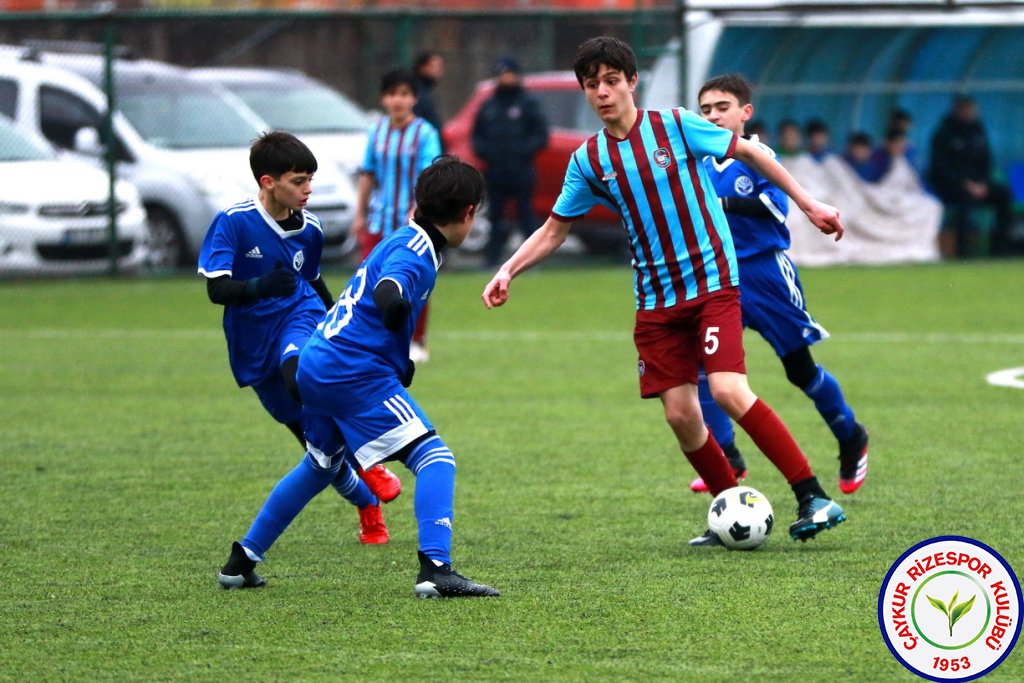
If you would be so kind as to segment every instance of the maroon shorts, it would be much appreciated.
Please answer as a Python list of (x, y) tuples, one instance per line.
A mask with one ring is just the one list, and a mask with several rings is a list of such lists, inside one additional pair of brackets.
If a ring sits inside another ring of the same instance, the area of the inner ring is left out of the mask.
[(708, 372), (746, 372), (742, 342), (743, 330), (738, 288), (730, 288), (691, 300), (682, 302), (670, 308), (637, 311), (633, 338), (639, 356), (638, 367), (642, 398), (653, 398), (668, 389), (686, 384), (696, 384), (701, 365)]

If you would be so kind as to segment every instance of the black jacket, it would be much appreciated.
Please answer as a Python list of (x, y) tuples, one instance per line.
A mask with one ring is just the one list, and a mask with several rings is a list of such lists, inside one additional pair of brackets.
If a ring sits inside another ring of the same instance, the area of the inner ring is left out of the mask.
[(977, 120), (964, 121), (949, 114), (941, 123), (932, 138), (930, 164), (928, 174), (929, 181), (940, 197), (948, 199), (957, 196), (962, 190), (962, 184), (965, 179), (988, 183), (991, 179), (993, 161), (988, 139), (983, 124)]
[(536, 99), (521, 87), (506, 89), (497, 89), (492, 97), (485, 101), (475, 119), (472, 135), (472, 144), (475, 154), (487, 163), (488, 171), (520, 173), (532, 170), (534, 156), (547, 146), (548, 138), (548, 129), (546, 120)]
[(413, 113), (417, 116), (424, 119), (437, 129), (440, 135), (442, 126), (442, 122), (434, 101), (433, 91), (436, 84), (434, 79), (423, 76), (416, 76), (415, 82), (417, 97), (417, 102), (413, 109)]

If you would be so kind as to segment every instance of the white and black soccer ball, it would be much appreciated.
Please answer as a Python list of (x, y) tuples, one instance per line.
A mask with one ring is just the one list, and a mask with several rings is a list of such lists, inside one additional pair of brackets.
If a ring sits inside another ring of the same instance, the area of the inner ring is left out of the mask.
[(717, 535), (724, 545), (730, 549), (751, 550), (758, 548), (766, 541), (772, 530), (774, 524), (773, 511), (770, 503), (764, 495), (752, 487), (744, 486), (736, 486), (723, 491), (714, 498), (708, 512), (708, 525), (710, 530)]

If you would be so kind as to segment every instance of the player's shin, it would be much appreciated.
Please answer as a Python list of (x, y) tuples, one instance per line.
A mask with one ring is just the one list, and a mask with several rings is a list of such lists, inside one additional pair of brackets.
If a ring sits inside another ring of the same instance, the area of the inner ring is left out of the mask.
[(338, 463), (323, 462), (327, 467), (323, 466), (308, 452), (301, 462), (278, 482), (263, 505), (242, 542), (244, 547), (261, 555), (265, 554), (308, 502), (331, 483), (337, 473)]
[(417, 476), (414, 500), (414, 507), (418, 525), (420, 550), (431, 559), (451, 565), (452, 524), (455, 477), (455, 460), (453, 454), (439, 437), (434, 436), (417, 445), (405, 460), (405, 466)]

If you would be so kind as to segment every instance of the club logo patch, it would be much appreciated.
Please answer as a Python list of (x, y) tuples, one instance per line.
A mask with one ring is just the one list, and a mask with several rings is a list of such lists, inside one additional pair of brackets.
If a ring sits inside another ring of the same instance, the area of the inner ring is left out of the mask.
[(638, 361), (638, 373), (640, 377), (643, 377), (645, 373), (646, 369), (646, 367), (644, 362), (642, 359)]
[(656, 165), (661, 168), (667, 168), (671, 163), (672, 159), (669, 151), (666, 148), (662, 147), (655, 150), (652, 155), (653, 160)]
[(981, 677), (995, 668), (1010, 654), (1020, 634), (1021, 589), (1017, 577), (1003, 558), (991, 548), (975, 540), (957, 536), (944, 536), (923, 541), (906, 552), (893, 564), (883, 582), (878, 599), (878, 622), (885, 641), (893, 655), (911, 672), (932, 681), (966, 681)]
[(296, 271), (300, 270), (304, 264), (304, 254), (303, 250), (298, 250), (295, 254), (293, 258), (293, 266)]
[(734, 183), (734, 188), (737, 194), (744, 196), (752, 194), (754, 190), (754, 184), (751, 178), (742, 174), (741, 176), (737, 177)]

